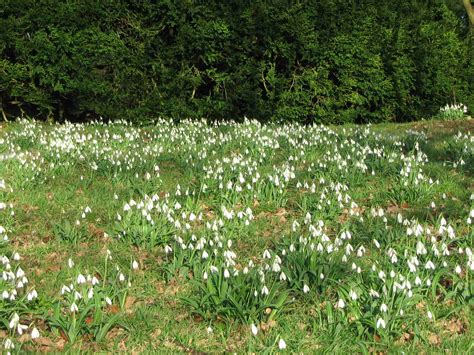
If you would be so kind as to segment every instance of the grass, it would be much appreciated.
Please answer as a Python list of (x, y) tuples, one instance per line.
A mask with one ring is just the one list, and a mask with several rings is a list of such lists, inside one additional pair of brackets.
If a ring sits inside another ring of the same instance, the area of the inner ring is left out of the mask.
[(141, 128), (122, 124), (52, 125), (24, 120), (0, 125), (0, 236), (9, 238), (0, 244), (3, 277), (0, 287), (0, 338), (5, 349), (12, 351), (39, 351), (208, 352), (271, 353), (280, 351), (303, 352), (472, 352), (474, 288), (473, 280), (474, 158), (473, 121), (438, 121), (362, 126), (261, 126), (254, 122), (208, 125), (203, 122), (184, 122), (177, 126), (164, 122)]

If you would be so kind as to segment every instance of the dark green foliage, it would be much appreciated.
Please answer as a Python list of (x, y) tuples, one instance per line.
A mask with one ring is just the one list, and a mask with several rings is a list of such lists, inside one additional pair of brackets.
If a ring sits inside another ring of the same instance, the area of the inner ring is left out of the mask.
[(353, 1), (331, 0), (292, 2), (280, 0), (270, 2), (254, 1), (102, 1), (2, 0), (0, 7), (0, 101), (2, 111), (10, 118), (23, 112), (34, 117), (87, 121), (102, 116), (107, 119), (125, 119), (140, 122), (159, 116), (177, 118), (241, 119), (246, 116), (263, 120), (336, 123), (406, 120), (434, 115), (442, 104), (458, 101), (474, 107), (474, 60), (466, 15), (455, 1)]

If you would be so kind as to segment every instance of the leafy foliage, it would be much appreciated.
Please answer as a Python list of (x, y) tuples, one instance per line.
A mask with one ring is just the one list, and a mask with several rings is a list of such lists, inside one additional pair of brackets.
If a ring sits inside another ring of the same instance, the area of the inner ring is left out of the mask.
[(232, 1), (204, 3), (200, 2), (122, 2), (111, 5), (107, 2), (11, 1), (4, 1), (0, 13), (0, 25), (3, 30), (0, 39), (0, 87), (1, 109), (7, 118), (24, 113), (40, 118), (82, 121), (98, 118), (131, 120), (145, 123), (156, 117), (186, 118), (239, 119), (246, 115), (261, 120), (335, 123), (404, 120), (433, 115), (447, 101), (462, 101), (472, 109), (474, 101), (472, 46), (464, 13), (450, 1), (420, 2), (393, 1), (380, 3), (374, 0), (353, 1), (331, 0), (289, 3), (281, 0), (269, 3)]

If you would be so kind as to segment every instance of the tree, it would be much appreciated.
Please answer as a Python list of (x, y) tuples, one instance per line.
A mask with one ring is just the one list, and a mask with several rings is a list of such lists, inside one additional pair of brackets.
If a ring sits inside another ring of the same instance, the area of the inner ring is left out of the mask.
[(471, 3), (471, 0), (463, 0), (463, 4), (466, 10), (469, 20), (471, 27), (474, 26), (474, 7)]

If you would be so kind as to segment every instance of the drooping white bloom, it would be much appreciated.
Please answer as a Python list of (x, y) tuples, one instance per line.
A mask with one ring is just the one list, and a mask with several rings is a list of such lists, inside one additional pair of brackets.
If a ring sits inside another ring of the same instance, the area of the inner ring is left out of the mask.
[(457, 265), (455, 269), (455, 271), (457, 274), (461, 274), (462, 270), (460, 266), (461, 265)]
[(38, 297), (37, 291), (35, 290), (30, 291), (27, 295), (27, 297), (28, 301), (32, 301), (34, 299)]
[(286, 349), (286, 343), (281, 337), (278, 344), (280, 350)]
[(19, 315), (15, 312), (11, 319), (9, 324), (9, 328), (12, 329), (16, 327), (19, 323)]
[(258, 329), (257, 326), (253, 323), (251, 325), (251, 332), (255, 337), (258, 333)]
[(81, 274), (79, 274), (77, 278), (77, 282), (78, 284), (82, 284), (86, 282), (86, 278)]
[(31, 337), (32, 339), (36, 339), (40, 337), (40, 334), (37, 328), (35, 327), (34, 327), (31, 333)]
[(385, 320), (381, 318), (379, 318), (376, 323), (376, 327), (377, 329), (381, 328), (385, 328), (386, 326)]
[(337, 308), (342, 309), (345, 307), (345, 303), (343, 299), (339, 299), (337, 303)]
[(132, 268), (133, 270), (137, 270), (139, 267), (139, 265), (137, 261), (135, 260), (133, 260), (132, 264)]

